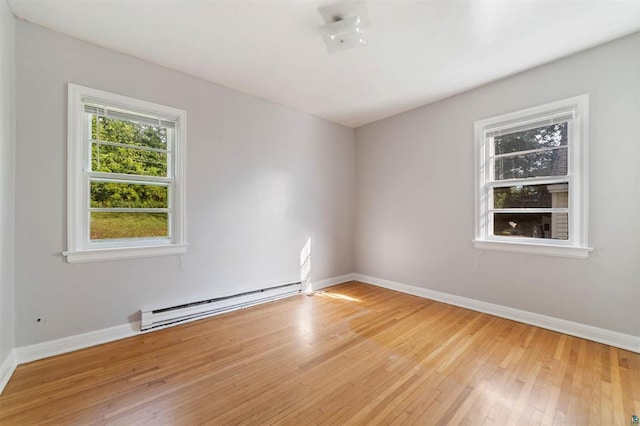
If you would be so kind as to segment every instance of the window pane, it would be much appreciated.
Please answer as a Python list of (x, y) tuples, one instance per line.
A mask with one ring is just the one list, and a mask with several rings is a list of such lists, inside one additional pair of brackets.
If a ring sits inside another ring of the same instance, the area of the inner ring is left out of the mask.
[(93, 142), (92, 144), (91, 161), (91, 170), (99, 172), (130, 174), (149, 176), (167, 176), (167, 153), (143, 150), (118, 146), (104, 145)]
[(568, 139), (568, 122), (535, 128), (530, 130), (522, 131), (500, 136), (494, 137), (494, 146), (496, 155), (529, 150), (566, 146)]
[(91, 115), (91, 139), (96, 140), (105, 141), (144, 147), (167, 150), (167, 128), (159, 126), (155, 126), (128, 121), (109, 118)]
[(168, 208), (168, 186), (135, 184), (108, 182), (99, 182), (91, 181), (90, 185), (91, 207), (96, 208)]
[(568, 183), (548, 185), (529, 185), (494, 188), (493, 192), (494, 198), (494, 208), (498, 209), (503, 208), (568, 208)]
[(566, 240), (569, 238), (568, 231), (568, 213), (525, 213), (521, 214), (501, 213), (494, 213), (494, 235), (499, 236), (506, 236)]
[(163, 237), (168, 238), (168, 213), (139, 213), (135, 212), (119, 213), (91, 212), (90, 235), (90, 240), (121, 239), (143, 239)]
[(562, 176), (567, 175), (568, 158), (567, 148), (560, 148), (541, 152), (497, 158), (495, 160), (495, 174), (494, 179), (499, 180), (534, 177), (547, 176)]

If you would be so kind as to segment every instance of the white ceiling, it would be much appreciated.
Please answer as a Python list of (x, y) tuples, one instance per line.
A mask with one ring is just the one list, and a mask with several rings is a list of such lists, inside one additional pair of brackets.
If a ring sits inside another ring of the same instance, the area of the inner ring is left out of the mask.
[[(504, 1), (488, 0), (456, 1), (452, 0), (335, 2), (329, 1), (227, 0), (171, 1), (149, 0), (9, 0), (10, 7), (18, 17), (63, 33), (283, 105), (351, 127), (357, 127), (429, 103), (622, 36), (640, 30), (640, 0), (617, 1), (609, 0)], [(368, 46), (331, 54), (327, 53), (317, 28), (324, 23), (318, 8), (336, 8), (336, 15), (347, 15), (356, 10), (370, 23), (364, 30)]]

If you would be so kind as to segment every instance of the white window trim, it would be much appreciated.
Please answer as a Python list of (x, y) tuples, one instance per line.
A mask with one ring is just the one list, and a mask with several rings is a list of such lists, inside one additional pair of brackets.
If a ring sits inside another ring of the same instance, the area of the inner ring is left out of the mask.
[[(474, 122), (475, 146), (475, 231), (474, 246), (479, 249), (580, 258), (586, 258), (592, 250), (588, 244), (588, 94), (582, 95), (503, 115)], [(487, 183), (489, 179), (487, 168), (489, 151), (487, 132), (503, 127), (509, 127), (528, 120), (572, 107), (576, 115), (570, 122), (568, 170), (567, 179), (570, 183), (569, 205), (570, 239), (566, 241), (560, 240), (519, 238), (491, 235), (489, 231), (489, 212)]]
[[(68, 83), (67, 196), (67, 250), (62, 253), (69, 263), (77, 263), (167, 255), (184, 254), (187, 248), (186, 233), (186, 119), (186, 112), (182, 110), (82, 86)], [(123, 241), (91, 243), (88, 238), (88, 211), (86, 198), (83, 194), (85, 190), (85, 163), (84, 159), (85, 141), (83, 141), (84, 99), (89, 99), (99, 101), (107, 105), (141, 113), (151, 114), (175, 121), (175, 137), (177, 142), (173, 148), (174, 189), (170, 203), (172, 208), (170, 240), (153, 240)]]

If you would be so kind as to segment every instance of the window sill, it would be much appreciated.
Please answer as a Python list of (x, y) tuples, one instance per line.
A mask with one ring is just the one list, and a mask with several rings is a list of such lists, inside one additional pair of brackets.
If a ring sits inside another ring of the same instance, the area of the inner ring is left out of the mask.
[(102, 261), (148, 257), (182, 254), (186, 253), (187, 249), (187, 245), (170, 244), (172, 245), (141, 246), (137, 247), (122, 247), (93, 249), (78, 251), (67, 251), (62, 253), (67, 259), (67, 263), (81, 263)]
[(541, 255), (565, 257), (576, 258), (588, 258), (589, 254), (593, 249), (588, 247), (563, 246), (557, 245), (500, 241), (474, 240), (474, 246), (478, 249), (499, 251), (517, 253), (524, 253)]

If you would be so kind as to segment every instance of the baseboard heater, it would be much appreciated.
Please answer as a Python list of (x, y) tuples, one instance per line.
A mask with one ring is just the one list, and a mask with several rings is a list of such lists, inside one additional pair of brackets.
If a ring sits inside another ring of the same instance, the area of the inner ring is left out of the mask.
[(146, 311), (142, 311), (141, 326), (141, 331), (157, 328), (162, 328), (211, 316), (283, 298), (302, 293), (302, 282), (285, 284), (232, 295), (205, 300), (169, 307)]

